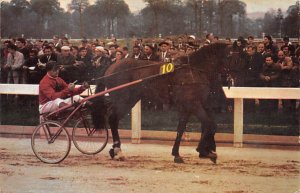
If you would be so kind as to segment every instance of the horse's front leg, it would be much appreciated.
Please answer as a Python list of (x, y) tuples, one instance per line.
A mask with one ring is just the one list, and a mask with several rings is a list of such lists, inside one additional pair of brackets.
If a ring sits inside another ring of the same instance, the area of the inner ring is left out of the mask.
[(113, 114), (109, 117), (109, 124), (111, 128), (111, 130), (113, 141), (113, 145), (109, 152), (111, 158), (116, 160), (123, 161), (125, 160), (125, 158), (122, 154), (121, 147), (121, 143), (118, 130), (119, 120), (117, 116)]
[(187, 122), (188, 122), (189, 114), (185, 113), (179, 113), (179, 121), (177, 129), (177, 134), (174, 145), (173, 144), (172, 154), (174, 157), (174, 162), (177, 163), (184, 163), (184, 162), (183, 158), (179, 155), (179, 150), (180, 144), (182, 137), (183, 134), (185, 130)]

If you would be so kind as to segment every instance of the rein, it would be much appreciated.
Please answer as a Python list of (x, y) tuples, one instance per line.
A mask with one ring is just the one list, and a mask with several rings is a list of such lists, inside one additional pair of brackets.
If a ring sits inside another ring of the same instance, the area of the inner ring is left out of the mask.
[(100, 77), (91, 79), (90, 81), (93, 82), (91, 81), (96, 81), (109, 78), (114, 76), (120, 74), (127, 72), (128, 72), (141, 69), (150, 67), (155, 66), (161, 65), (163, 63), (157, 63), (155, 64), (151, 64), (143, 66), (136, 67), (132, 68), (130, 68), (120, 71), (113, 73), (112, 74)]
[[(107, 79), (120, 74), (136, 70), (147, 68), (154, 66), (162, 65), (164, 63), (154, 63), (156, 64), (151, 64), (143, 66), (136, 67), (132, 68), (124, 69), (126, 70), (116, 72), (109, 75), (103, 76), (98, 78), (94, 78), (90, 80), (90, 82), (94, 82), (100, 80)], [(175, 65), (175, 69), (177, 69), (177, 70), (185, 67), (189, 65), (190, 64), (182, 64), (178, 65)]]

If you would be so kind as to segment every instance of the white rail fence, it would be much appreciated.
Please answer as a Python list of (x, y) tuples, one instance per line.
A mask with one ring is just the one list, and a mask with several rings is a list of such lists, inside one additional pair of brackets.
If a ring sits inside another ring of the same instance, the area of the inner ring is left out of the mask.
[(231, 87), (229, 90), (227, 87), (223, 87), (223, 89), (227, 98), (233, 98), (234, 100), (234, 138), (233, 142), (235, 147), (242, 147), (243, 143), (243, 114), (244, 116), (243, 109), (243, 100), (246, 99), (295, 99), (299, 100), (300, 98), (300, 88), (277, 88), (255, 87)]
[[(223, 87), (226, 97), (234, 99), (234, 130), (233, 143), (235, 147), (243, 147), (243, 101), (245, 99), (295, 99), (300, 100), (300, 88), (266, 88), (258, 87), (231, 87), (229, 90), (227, 87)], [(0, 94), (8, 94), (31, 95), (38, 95), (38, 85), (22, 84), (0, 84)], [(138, 102), (132, 110), (131, 127), (132, 125), (131, 138), (133, 143), (140, 143), (141, 137), (141, 102)], [(82, 95), (87, 97), (87, 90)], [(1, 117), (0, 119), (0, 125), (1, 123)]]

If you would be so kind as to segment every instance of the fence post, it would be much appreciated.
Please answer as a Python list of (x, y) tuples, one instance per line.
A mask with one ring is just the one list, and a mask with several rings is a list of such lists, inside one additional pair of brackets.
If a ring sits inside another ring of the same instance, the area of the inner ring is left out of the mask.
[(3, 106), (2, 101), (2, 95), (0, 92), (0, 125), (2, 125), (2, 104)]
[(241, 98), (235, 98), (234, 101), (234, 147), (242, 147), (243, 145), (243, 99)]
[(132, 135), (131, 139), (132, 143), (136, 143), (136, 144), (141, 142), (141, 101), (138, 101), (134, 107), (132, 108), (131, 115), (131, 121)]

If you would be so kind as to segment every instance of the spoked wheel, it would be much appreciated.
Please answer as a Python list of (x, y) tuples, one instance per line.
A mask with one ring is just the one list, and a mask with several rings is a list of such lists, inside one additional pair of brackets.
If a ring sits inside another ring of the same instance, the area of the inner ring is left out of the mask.
[[(61, 126), (59, 123), (52, 121), (45, 121), (37, 126), (34, 131), (32, 135), (31, 142), (32, 149), (37, 158), (46, 163), (53, 164), (58, 163), (64, 160), (70, 152), (71, 144), (69, 135), (65, 128), (61, 128)], [(61, 131), (58, 136), (53, 138), (53, 136), (57, 134), (60, 129), (61, 129)]]
[(99, 130), (95, 130), (94, 126), (90, 117), (86, 116), (78, 121), (74, 126), (72, 136), (75, 147), (81, 152), (85, 154), (91, 155), (96, 154), (100, 152), (106, 147), (108, 140), (108, 132), (107, 128), (104, 128)]

